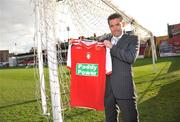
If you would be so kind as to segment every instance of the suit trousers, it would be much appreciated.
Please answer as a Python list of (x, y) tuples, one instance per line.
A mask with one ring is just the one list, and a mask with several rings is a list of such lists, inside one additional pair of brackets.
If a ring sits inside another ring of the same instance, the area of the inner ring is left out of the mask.
[[(120, 99), (116, 98), (113, 94), (113, 92), (111, 88), (109, 89), (108, 87), (108, 91), (106, 91), (105, 96), (105, 110), (106, 122), (117, 122), (118, 120), (118, 112), (119, 108), (121, 113), (122, 113), (122, 115), (124, 122), (139, 122), (137, 107), (137, 104), (135, 99)], [(111, 84), (107, 84), (109, 85)], [(108, 86), (110, 87), (112, 86)]]

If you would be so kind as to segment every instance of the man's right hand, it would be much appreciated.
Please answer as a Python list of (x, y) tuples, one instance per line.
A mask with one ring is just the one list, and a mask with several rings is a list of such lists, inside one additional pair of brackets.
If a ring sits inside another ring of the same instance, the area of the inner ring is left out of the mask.
[(74, 39), (70, 39), (68, 40), (69, 44), (72, 44), (73, 40)]

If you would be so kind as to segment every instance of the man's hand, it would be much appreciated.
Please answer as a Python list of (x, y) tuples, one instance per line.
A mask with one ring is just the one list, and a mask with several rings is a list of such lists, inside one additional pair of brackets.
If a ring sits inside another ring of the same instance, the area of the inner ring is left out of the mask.
[(112, 44), (109, 40), (104, 40), (104, 42), (103, 42), (106, 47), (111, 49), (113, 45)]
[(70, 39), (68, 40), (69, 44), (72, 44), (73, 40), (74, 39)]

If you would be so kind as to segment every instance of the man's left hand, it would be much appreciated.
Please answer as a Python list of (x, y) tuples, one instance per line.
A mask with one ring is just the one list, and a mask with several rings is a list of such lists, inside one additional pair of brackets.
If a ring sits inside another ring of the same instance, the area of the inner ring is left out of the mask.
[(103, 42), (106, 47), (111, 49), (113, 45), (112, 44), (109, 40), (104, 40), (104, 42)]

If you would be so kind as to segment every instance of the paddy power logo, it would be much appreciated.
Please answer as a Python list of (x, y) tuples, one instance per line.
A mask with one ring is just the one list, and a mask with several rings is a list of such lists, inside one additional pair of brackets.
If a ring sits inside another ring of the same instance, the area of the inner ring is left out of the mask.
[(85, 64), (81, 63), (77, 63), (79, 64), (76, 64), (76, 75), (89, 76), (98, 76), (98, 64), (87, 64), (83, 63)]

